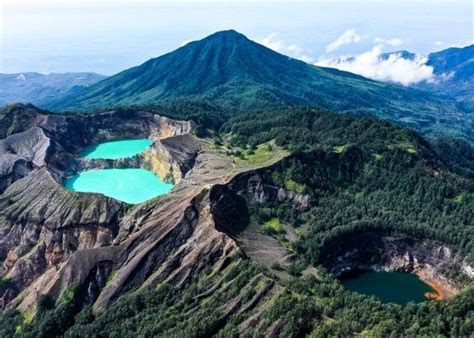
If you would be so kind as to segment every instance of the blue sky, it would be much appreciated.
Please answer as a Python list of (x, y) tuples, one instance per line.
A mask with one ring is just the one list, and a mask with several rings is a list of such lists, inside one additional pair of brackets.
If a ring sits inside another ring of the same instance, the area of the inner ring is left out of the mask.
[(203, 3), (199, 2), (121, 1), (87, 1), (2, 0), (1, 15), (0, 73), (35, 71), (46, 73), (54, 72), (92, 71), (108, 75), (138, 64), (179, 47), (183, 42), (201, 38), (216, 31), (231, 28), (286, 54), (312, 62), (353, 55), (359, 55), (372, 49), (375, 45), (382, 46), (383, 51), (405, 49), (424, 54), (449, 47), (470, 44), (474, 41), (473, 22), (473, 1), (423, 1), (415, 3), (407, 1), (329, 2), (284, 2), (256, 1), (230, 2), (218, 1)]

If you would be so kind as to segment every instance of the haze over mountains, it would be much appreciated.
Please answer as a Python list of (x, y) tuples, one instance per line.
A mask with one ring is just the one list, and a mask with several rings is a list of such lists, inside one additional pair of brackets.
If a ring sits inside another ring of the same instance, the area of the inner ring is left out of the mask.
[(17, 102), (26, 103), (32, 103), (36, 105), (45, 105), (55, 100), (57, 100), (72, 92), (88, 86), (98, 82), (107, 77), (99, 74), (86, 72), (74, 73), (59, 73), (43, 74), (32, 72), (8, 74), (0, 74), (0, 106)]
[[(474, 111), (474, 44), (461, 48), (452, 47), (438, 52), (431, 53), (427, 56), (425, 64), (433, 69), (433, 78), (429, 81), (423, 81), (412, 84), (412, 87), (429, 90), (441, 95), (449, 96), (461, 103), (464, 107), (470, 111)], [(417, 57), (417, 54), (404, 50), (394, 52), (381, 54), (382, 59), (387, 60), (390, 56), (395, 55), (404, 59), (413, 60)]]
[(431, 83), (423, 83), (419, 86), (429, 89), (444, 95), (449, 95), (453, 97), (457, 100), (463, 103), (465, 107), (471, 111), (474, 111), (474, 45), (461, 48), (451, 48), (438, 52), (429, 54), (427, 65), (432, 66), (434, 74), (436, 75), (436, 81)]

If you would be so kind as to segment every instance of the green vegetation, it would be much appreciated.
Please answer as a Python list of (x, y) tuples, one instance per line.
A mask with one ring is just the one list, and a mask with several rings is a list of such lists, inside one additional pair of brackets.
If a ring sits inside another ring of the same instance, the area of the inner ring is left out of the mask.
[(400, 142), (395, 144), (390, 144), (387, 148), (392, 150), (395, 149), (400, 149), (407, 152), (408, 153), (412, 154), (416, 154), (417, 152), (416, 148), (410, 143), (405, 141)]
[(268, 221), (264, 223), (262, 229), (265, 234), (272, 235), (280, 234), (280, 233), (284, 232), (281, 222), (278, 218), (273, 218)]
[[(81, 290), (70, 290), (57, 304), (46, 296), (40, 303), (37, 316), (30, 322), (24, 322), (22, 315), (14, 310), (0, 314), (0, 336), (47, 337), (61, 336), (72, 337), (172, 336), (199, 337), (215, 335), (222, 337), (237, 336), (241, 325), (258, 310), (226, 313), (235, 304), (247, 304), (272, 280), (279, 283), (279, 289), (264, 299), (265, 308), (255, 322), (246, 329), (246, 336), (260, 336), (278, 320), (280, 324), (279, 336), (351, 336), (359, 334), (369, 336), (470, 336), (474, 330), (474, 288), (471, 281), (455, 298), (446, 301), (409, 304), (405, 307), (382, 303), (373, 298), (345, 291), (339, 282), (325, 271), (321, 264), (323, 256), (340, 240), (361, 232), (377, 230), (389, 234), (402, 234), (418, 239), (432, 239), (443, 243), (460, 252), (469, 264), (474, 262), (473, 204), (474, 152), (469, 143), (451, 139), (440, 139), (430, 142), (409, 130), (369, 118), (357, 118), (310, 108), (281, 108), (233, 115), (205, 103), (196, 105), (183, 101), (160, 106), (165, 115), (191, 119), (197, 123), (199, 136), (212, 137), (214, 148), (235, 158), (236, 163), (259, 165), (266, 162), (278, 151), (292, 154), (262, 171), (265, 184), (310, 196), (311, 204), (303, 212), (288, 202), (267, 201), (264, 205), (247, 202), (251, 220), (262, 225), (262, 231), (272, 236), (296, 256), (290, 268), (274, 264), (267, 270), (246, 257), (236, 257), (219, 271), (206, 271), (178, 289), (166, 283), (124, 293), (112, 303), (111, 308), (100, 316), (93, 313), (90, 305), (84, 303), (84, 295)], [(284, 241), (283, 225), (298, 228), (296, 242)], [(291, 276), (284, 283), (276, 275), (288, 272)], [(134, 109), (122, 109), (119, 114), (134, 114)], [(315, 274), (304, 274), (308, 267), (316, 270)], [(254, 284), (250, 282), (257, 276), (262, 279)], [(217, 291), (207, 294), (215, 286)]]
[(290, 174), (286, 173), (277, 172), (273, 172), (272, 175), (272, 180), (277, 184), (282, 185), (288, 190), (293, 191), (300, 194), (304, 194), (306, 190), (306, 188), (304, 184), (296, 182), (291, 178)]
[(384, 157), (380, 154), (378, 154), (376, 153), (371, 155), (377, 160), (382, 160), (383, 158)]
[(0, 290), (13, 287), (14, 285), (14, 284), (11, 279), (4, 277), (0, 277)]
[[(168, 284), (157, 287), (151, 287), (120, 297), (107, 312), (99, 316), (94, 315), (90, 306), (86, 306), (74, 318), (74, 325), (62, 332), (60, 310), (50, 310), (38, 317), (34, 323), (24, 325), (17, 329), (21, 322), (21, 314), (9, 310), (0, 316), (1, 323), (0, 332), (1, 337), (55, 337), (64, 332), (64, 337), (97, 337), (162, 336), (201, 337), (215, 335), (222, 337), (236, 336), (239, 326), (247, 316), (237, 313), (224, 317), (227, 303), (239, 297), (244, 304), (269, 283), (267, 279), (261, 279), (257, 285), (252, 286), (251, 280), (263, 271), (254, 263), (247, 260), (230, 266), (221, 273), (204, 275), (197, 281), (178, 291)], [(404, 307), (394, 304), (384, 304), (374, 298), (346, 291), (341, 284), (319, 268), (317, 280), (314, 276), (293, 278), (284, 289), (272, 295), (268, 301), (266, 310), (255, 324), (247, 328), (246, 336), (258, 336), (279, 319), (281, 323), (280, 337), (292, 336), (296, 333), (313, 337), (330, 336), (352, 336), (356, 333), (372, 336), (385, 336), (389, 333), (395, 336), (469, 336), (474, 329), (472, 321), (473, 309), (470, 305), (474, 296), (474, 288), (469, 287), (450, 302), (426, 302), (418, 305), (411, 303)], [(218, 281), (223, 275), (227, 275), (226, 281), (234, 281), (228, 287), (224, 288), (216, 295), (202, 299), (198, 298)], [(43, 320), (49, 320), (54, 312), (57, 321), (57, 331), (37, 331), (34, 327), (48, 328)]]
[(292, 191), (302, 194), (305, 192), (305, 185), (300, 183), (298, 183), (293, 180), (289, 178), (287, 178), (286, 180), (285, 178), (284, 184), (285, 188)]
[(248, 39), (234, 30), (216, 33), (199, 41), (193, 42), (174, 51), (117, 74), (46, 106), (57, 111), (71, 110), (80, 111), (110, 107), (167, 103), (174, 100), (206, 101), (222, 107), (228, 111), (237, 109), (240, 113), (256, 109), (262, 111), (271, 108), (306, 105), (357, 115), (371, 115), (390, 120), (434, 136), (442, 134), (466, 137), (472, 141), (473, 120), (471, 115), (458, 106), (454, 101), (433, 95), (428, 92), (369, 80), (357, 75), (332, 69), (313, 66), (277, 53)]
[(244, 150), (239, 156), (235, 158), (235, 161), (238, 166), (250, 166), (259, 167), (267, 165), (275, 161), (288, 154), (289, 153), (275, 146), (273, 141), (272, 141), (257, 145), (255, 149)]
[(207, 140), (202, 140), (210, 145), (211, 149), (223, 155), (230, 157), (236, 167), (248, 170), (254, 168), (258, 168), (270, 165), (280, 160), (284, 157), (289, 155), (288, 151), (282, 147), (275, 145), (274, 139), (257, 145), (253, 144), (236, 145), (231, 143), (228, 139), (223, 141), (219, 138), (211, 141)]
[[(470, 240), (474, 235), (472, 226), (472, 199), (466, 200), (460, 197), (462, 192), (472, 188), (472, 181), (453, 174), (439, 167), (437, 163), (430, 160), (415, 158), (416, 155), (396, 150), (385, 150), (382, 159), (378, 160), (357, 146), (353, 146), (341, 154), (319, 150), (295, 155), (280, 162), (277, 173), (269, 174), (266, 178), (270, 184), (281, 185), (281, 176), (305, 186), (304, 191), (309, 194), (317, 207), (312, 208), (304, 213), (297, 212), (293, 209), (280, 204), (251, 209), (258, 214), (257, 219), (266, 219), (277, 217), (290, 224), (307, 224), (306, 230), (296, 244), (297, 252), (303, 256), (309, 264), (318, 264), (320, 250), (328, 243), (342, 236), (349, 236), (354, 233), (377, 229), (390, 232), (401, 232), (417, 238), (428, 238), (452, 245), (464, 251), (470, 262), (474, 262), (474, 243)], [(436, 171), (438, 175), (432, 175), (429, 171)]]
[(334, 152), (337, 153), (341, 153), (345, 150), (346, 146), (347, 145), (342, 145), (340, 146), (335, 146), (334, 148)]
[(463, 200), (463, 194), (461, 194), (463, 193), (459, 194), (455, 196), (454, 195), (453, 201), (457, 203), (461, 203)]

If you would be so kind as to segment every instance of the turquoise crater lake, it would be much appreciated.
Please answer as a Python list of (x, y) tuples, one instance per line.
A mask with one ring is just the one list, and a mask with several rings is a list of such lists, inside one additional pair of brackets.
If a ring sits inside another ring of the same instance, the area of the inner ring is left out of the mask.
[(94, 145), (87, 146), (82, 152), (80, 156), (87, 159), (119, 159), (124, 158), (131, 157), (144, 151), (154, 142), (149, 139), (131, 139), (129, 140), (118, 140), (110, 141)]
[(360, 293), (375, 296), (385, 303), (393, 302), (401, 305), (405, 305), (409, 302), (419, 303), (427, 300), (424, 293), (436, 291), (413, 274), (401, 272), (367, 271), (360, 271), (340, 280), (346, 289)]
[(67, 179), (65, 183), (66, 188), (73, 191), (100, 193), (105, 195), (130, 204), (138, 204), (157, 196), (169, 193), (173, 189), (173, 184), (164, 182), (150, 171), (143, 169), (103, 169), (99, 170), (92, 170), (79, 173)]

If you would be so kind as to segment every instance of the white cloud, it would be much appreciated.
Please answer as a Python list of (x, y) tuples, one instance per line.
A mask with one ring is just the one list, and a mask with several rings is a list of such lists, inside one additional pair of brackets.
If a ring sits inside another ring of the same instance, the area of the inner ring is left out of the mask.
[(279, 33), (273, 32), (266, 37), (260, 41), (261, 44), (273, 50), (278, 52), (303, 61), (306, 62), (313, 62), (314, 60), (309, 56), (304, 54), (302, 49), (298, 46), (294, 44), (287, 43), (287, 42), (279, 38)]
[(404, 41), (402, 39), (398, 38), (387, 39), (379, 38), (375, 38), (374, 41), (374, 43), (379, 44), (387, 44), (396, 47), (402, 45)]
[(433, 43), (437, 46), (443, 46), (445, 43), (442, 41), (436, 41)]
[(327, 52), (332, 52), (336, 50), (342, 46), (347, 44), (356, 43), (360, 42), (360, 41), (362, 37), (356, 33), (355, 29), (351, 29), (346, 31), (339, 37), (334, 41), (327, 46), (326, 49)]
[(406, 86), (417, 82), (426, 81), (430, 82), (434, 80), (432, 67), (426, 65), (426, 58), (418, 55), (412, 60), (405, 59), (399, 54), (393, 54), (384, 60), (381, 56), (384, 46), (380, 44), (375, 46), (370, 50), (355, 57), (351, 58), (342, 58), (334, 59), (322, 58), (315, 65), (335, 68), (354, 73), (373, 79), (381, 81), (399, 83)]

